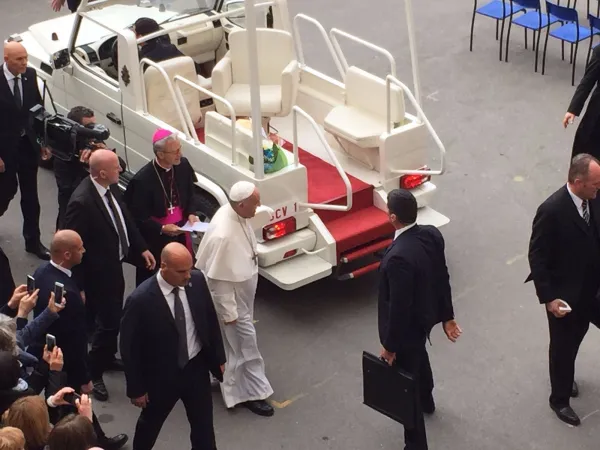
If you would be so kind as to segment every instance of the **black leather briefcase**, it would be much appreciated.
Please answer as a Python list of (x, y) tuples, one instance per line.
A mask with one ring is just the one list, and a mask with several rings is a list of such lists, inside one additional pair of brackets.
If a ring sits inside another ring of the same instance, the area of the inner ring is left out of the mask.
[(415, 382), (413, 376), (397, 368), (368, 352), (363, 352), (362, 364), (363, 368), (363, 386), (364, 404), (409, 428), (413, 428), (415, 421), (414, 413), (415, 409)]

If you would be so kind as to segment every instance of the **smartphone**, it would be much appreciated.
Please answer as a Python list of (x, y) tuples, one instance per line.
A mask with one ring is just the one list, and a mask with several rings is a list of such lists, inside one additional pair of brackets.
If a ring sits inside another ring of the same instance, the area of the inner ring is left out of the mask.
[(68, 393), (63, 396), (63, 399), (70, 404), (74, 406), (75, 406), (75, 402), (76, 400), (81, 398), (78, 394), (74, 393)]
[(564, 306), (559, 307), (559, 310), (565, 312), (571, 312), (572, 310), (572, 309), (568, 303), (563, 300), (561, 300), (561, 302)]
[(64, 287), (63, 283), (55, 282), (55, 286), (54, 291), (55, 295), (55, 299), (54, 301), (58, 304), (62, 302), (62, 299), (64, 295)]
[(35, 290), (35, 280), (33, 276), (29, 275), (27, 275), (27, 290), (28, 294), (32, 294)]
[(56, 340), (55, 336), (51, 335), (52, 334), (47, 334), (46, 337), (46, 342), (47, 350), (51, 353), (54, 349), (56, 345)]

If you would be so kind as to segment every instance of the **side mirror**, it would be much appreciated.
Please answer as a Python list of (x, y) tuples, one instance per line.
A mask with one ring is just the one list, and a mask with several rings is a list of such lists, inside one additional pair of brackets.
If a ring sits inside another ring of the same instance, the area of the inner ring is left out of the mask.
[(71, 61), (70, 60), (70, 55), (67, 48), (55, 52), (51, 56), (51, 65), (54, 70), (62, 69), (70, 65)]

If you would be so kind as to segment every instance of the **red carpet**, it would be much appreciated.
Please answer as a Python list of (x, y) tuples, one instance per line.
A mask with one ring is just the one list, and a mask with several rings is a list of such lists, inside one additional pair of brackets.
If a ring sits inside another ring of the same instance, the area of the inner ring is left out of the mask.
[[(343, 253), (392, 234), (393, 230), (386, 213), (373, 206), (373, 193), (374, 187), (348, 174), (353, 193), (353, 205), (351, 210), (347, 212), (330, 211), (315, 209), (315, 211), (323, 221), (336, 241), (337, 247), (338, 260)], [(300, 148), (299, 149), (299, 161), (307, 168), (308, 186), (308, 202), (317, 204), (321, 203), (330, 204), (346, 204), (346, 188), (335, 166)], [(289, 151), (293, 151), (293, 145), (286, 141), (282, 146)], [(204, 129), (197, 129), (199, 139), (204, 142)]]

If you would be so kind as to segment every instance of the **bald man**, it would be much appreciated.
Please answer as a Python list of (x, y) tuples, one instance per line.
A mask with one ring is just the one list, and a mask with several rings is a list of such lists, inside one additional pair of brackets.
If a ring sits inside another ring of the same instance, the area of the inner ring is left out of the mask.
[(29, 110), (42, 102), (35, 69), (27, 67), (28, 57), (26, 49), (18, 42), (9, 42), (4, 45), (4, 61), (2, 73), (0, 77), (0, 145), (0, 217), (6, 212), (19, 187), (21, 195), (21, 208), (23, 219), (23, 233), (26, 251), (46, 260), (50, 259), (48, 249), (41, 243), (39, 226), (40, 208), (37, 187), (37, 176), (40, 151), (36, 136), (29, 123)]
[(122, 262), (126, 261), (135, 264), (142, 264), (150, 270), (154, 268), (155, 261), (123, 202), (117, 185), (121, 168), (117, 155), (111, 151), (102, 149), (94, 151), (89, 159), (90, 176), (83, 180), (72, 195), (66, 210), (64, 228), (77, 231), (82, 238), (87, 251), (75, 273), (86, 298), (86, 307), (95, 319), (91, 350), (89, 354), (91, 375), (94, 387), (93, 394), (97, 400), (104, 401), (108, 399), (108, 393), (102, 377), (105, 370), (122, 370), (122, 362), (115, 357), (121, 316), (125, 284), (123, 276)]
[[(70, 230), (63, 230), (56, 233), (51, 243), (51, 260), (42, 264), (34, 273), (36, 286), (44, 296), (49, 296), (58, 281), (64, 286), (65, 307), (59, 313), (59, 319), (52, 323), (46, 332), (56, 336), (57, 346), (62, 349), (64, 361), (63, 369), (67, 377), (67, 385), (73, 388), (77, 393), (89, 393), (93, 390), (87, 359), (87, 340), (85, 322), (85, 305), (78, 286), (72, 276), (72, 269), (81, 263), (85, 250), (82, 239), (77, 232)], [(123, 434), (108, 439), (94, 415), (94, 428), (103, 448), (117, 449), (124, 445), (129, 438)], [(29, 351), (41, 360), (45, 343), (44, 334), (37, 341), (29, 346)], [(41, 302), (36, 305), (34, 312), (35, 317), (40, 316), (46, 307)]]
[(194, 270), (192, 257), (188, 249), (180, 243), (168, 243), (161, 252), (161, 265), (158, 274), (144, 281), (127, 299), (122, 320), (120, 346), (125, 368), (128, 396), (133, 404), (142, 409), (137, 423), (133, 445), (133, 450), (152, 450), (164, 422), (177, 402), (182, 399), (191, 429), (191, 448), (198, 450), (216, 450), (213, 426), (213, 409), (209, 371), (221, 382), (225, 354), (219, 324), (205, 277), (201, 272)]

